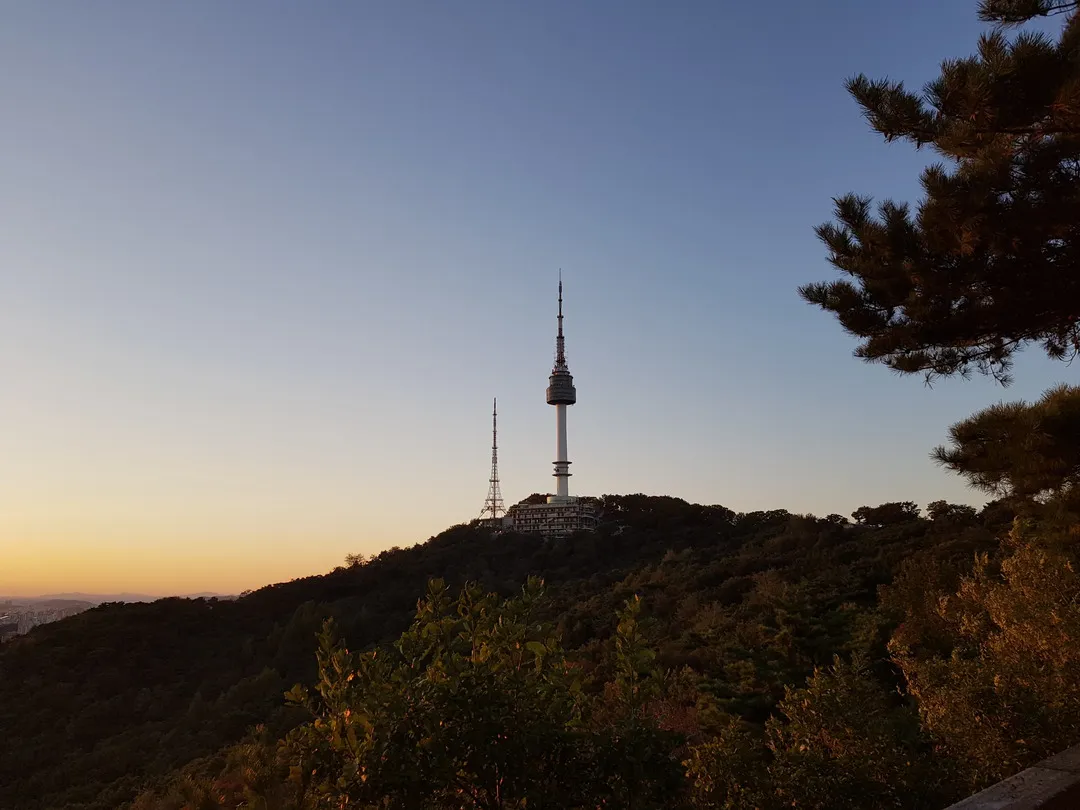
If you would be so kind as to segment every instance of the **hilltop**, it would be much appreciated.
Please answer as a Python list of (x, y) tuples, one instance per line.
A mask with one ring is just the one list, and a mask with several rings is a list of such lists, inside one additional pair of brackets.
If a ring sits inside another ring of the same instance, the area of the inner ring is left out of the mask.
[(817, 665), (828, 664), (836, 653), (863, 652), (879, 660), (897, 616), (877, 603), (878, 592), (912, 558), (931, 558), (943, 577), (970, 564), (973, 552), (991, 549), (1011, 514), (993, 504), (961, 520), (920, 518), (905, 511), (887, 526), (852, 525), (839, 516), (794, 515), (783, 510), (738, 514), (721, 506), (692, 505), (676, 498), (632, 495), (601, 498), (602, 521), (597, 532), (555, 540), (507, 534), (496, 536), (472, 526), (458, 525), (410, 549), (393, 549), (322, 575), (269, 586), (234, 600), (168, 598), (149, 603), (107, 604), (39, 629), (0, 648), (0, 679), (5, 693), (0, 708), (0, 790), (14, 810), (115, 808), (180, 768), (237, 741), (256, 723), (279, 735), (303, 719), (281, 697), (294, 684), (315, 679), (315, 636), (325, 617), (334, 616), (348, 644), (357, 649), (394, 639), (408, 624), (429, 578), (442, 577), (453, 587), (470, 580), (501, 595), (516, 593), (529, 575), (540, 575), (547, 583), (552, 614), (569, 649), (600, 666), (617, 607), (632, 593), (643, 596), (649, 636), (664, 667), (691, 667), (722, 709), (761, 724), (790, 685), (801, 685)]

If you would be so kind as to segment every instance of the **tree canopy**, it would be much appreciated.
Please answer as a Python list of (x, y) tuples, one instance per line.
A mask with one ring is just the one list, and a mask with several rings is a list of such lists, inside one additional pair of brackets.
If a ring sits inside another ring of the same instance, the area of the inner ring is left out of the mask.
[(1053, 495), (1063, 497), (1080, 483), (1080, 387), (1059, 386), (1048, 391), (1036, 402), (1001, 403), (985, 409), (950, 427), (950, 446), (936, 447), (932, 456), (940, 464), (966, 478), (973, 487), (994, 495), (1032, 498)]
[[(924, 373), (928, 379), (979, 370), (1007, 384), (1013, 355), (1026, 344), (1038, 343), (1051, 358), (1067, 359), (1080, 352), (1080, 5), (1049, 0), (983, 0), (981, 18), (999, 25), (980, 39), (976, 55), (942, 62), (940, 75), (918, 93), (890, 79), (875, 80), (860, 74), (846, 84), (873, 129), (889, 141), (900, 140), (931, 149), (943, 160), (924, 169), (921, 179), (924, 195), (916, 207), (886, 199), (875, 207), (871, 197), (852, 193), (835, 199), (835, 221), (818, 226), (817, 233), (827, 248), (829, 261), (848, 278), (802, 286), (802, 298), (834, 314), (847, 331), (861, 340), (854, 354), (902, 373)], [(1066, 19), (1057, 40), (1026, 30), (1009, 37), (1004, 27), (1057, 13)]]
[(907, 522), (919, 518), (920, 511), (916, 503), (909, 501), (888, 502), (875, 507), (863, 506), (853, 511), (852, 516), (858, 524), (881, 526), (893, 525)]
[[(657, 808), (678, 805), (684, 780), (678, 759), (672, 755), (679, 741), (638, 711), (631, 691), (603, 725), (591, 722), (597, 701), (585, 692), (581, 670), (570, 666), (555, 628), (538, 616), (543, 589), (535, 577), (527, 582), (518, 598), (504, 601), (474, 586), (466, 586), (455, 600), (441, 580), (432, 580), (412, 625), (391, 648), (356, 654), (331, 640), (329, 627), (323, 632), (316, 694), (297, 687), (291, 697), (309, 708), (316, 719), (295, 730), (289, 737), (290, 761), (303, 764), (293, 771), (305, 788), (298, 808), (370, 807), (433, 810), (600, 807)], [(643, 674), (643, 649), (637, 636), (636, 601), (625, 607), (616, 630), (620, 683), (635, 681)]]
[[(468, 718), (464, 704), (403, 666), (409, 646), (393, 646), (417, 619), (417, 598), (435, 572), (455, 591), (471, 580), (487, 593), (514, 596), (532, 573), (544, 577), (546, 598), (532, 608), (524, 661), (535, 660), (527, 644), (556, 638), (565, 652), (545, 659), (543, 672), (494, 673), (469, 660), (457, 685), (523, 733), (559, 727), (570, 752), (626, 727), (629, 716), (673, 734), (642, 733), (632, 738), (647, 753), (657, 740), (676, 763), (691, 760), (693, 748), (719, 741), (721, 754), (701, 756), (700, 783), (716, 785), (715, 796), (772, 788), (775, 769), (751, 785), (747, 769), (726, 782), (730, 748), (745, 743), (747, 760), (774, 765), (764, 728), (785, 698), (785, 687), (800, 689), (817, 668), (829, 667), (835, 655), (865, 654), (879, 688), (892, 695), (897, 687), (893, 669), (879, 666), (892, 628), (906, 618), (905, 608), (881, 614), (877, 594), (913, 556), (928, 555), (935, 571), (963, 571), (976, 551), (992, 550), (1002, 523), (997, 510), (965, 527), (927, 519), (874, 528), (777, 510), (746, 513), (664, 497), (604, 496), (602, 521), (596, 532), (550, 541), (459, 526), (411, 548), (384, 551), (363, 564), (265, 588), (236, 600), (163, 600), (155, 603), (103, 606), (0, 645), (0, 795), (17, 810), (102, 810), (120, 807), (148, 788), (139, 810), (254, 807), (246, 794), (267, 796), (266, 808), (289, 808), (288, 770), (312, 760), (280, 758), (278, 742), (297, 726), (338, 717), (324, 704), (312, 719), (282, 696), (296, 682), (320, 690), (316, 639), (326, 617), (333, 617), (351, 664), (374, 651), (388, 669), (373, 682), (395, 684), (418, 700), (411, 718)], [(502, 689), (505, 683), (579, 682), (584, 729), (571, 733), (553, 720), (569, 703), (553, 700), (536, 718), (537, 728), (495, 712), (500, 703), (482, 689)], [(339, 708), (357, 712), (370, 699), (379, 719), (373, 740), (385, 742), (396, 709), (373, 695)], [(484, 621), (510, 622), (521, 608), (490, 603)], [(628, 602), (642, 607), (629, 627), (617, 615)], [(341, 751), (321, 763), (368, 762)], [(464, 632), (456, 598), (449, 599), (450, 619)], [(556, 665), (562, 655), (575, 678), (564, 679)], [(464, 656), (465, 642), (453, 641), (452, 654)]]
[(1034, 522), (1019, 523), (1004, 543), (1005, 554), (996, 560), (980, 554), (972, 571), (952, 593), (937, 591), (935, 612), (913, 623), (935, 622), (935, 641), (945, 640), (944, 648), (935, 649), (909, 628), (893, 637), (889, 647), (921, 714), (924, 727), (938, 743), (940, 754), (965, 766), (956, 773), (974, 788), (1007, 777), (1044, 758), (1080, 741), (1080, 595), (1075, 549), (1050, 547), (1051, 534)]

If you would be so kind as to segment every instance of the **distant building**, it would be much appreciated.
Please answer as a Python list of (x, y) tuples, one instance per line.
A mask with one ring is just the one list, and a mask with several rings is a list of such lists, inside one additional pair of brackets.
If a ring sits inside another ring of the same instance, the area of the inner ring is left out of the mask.
[(550, 537), (565, 536), (581, 530), (594, 530), (598, 522), (596, 512), (591, 504), (575, 498), (569, 498), (565, 501), (554, 500), (558, 496), (552, 496), (548, 503), (540, 504), (531, 504), (523, 503), (512, 505), (508, 511), (506, 525), (514, 531), (524, 533), (535, 533)]
[(79, 600), (55, 599), (36, 599), (21, 603), (8, 600), (0, 606), (0, 642), (12, 637), (30, 632), (33, 628), (75, 615), (93, 607), (92, 603)]

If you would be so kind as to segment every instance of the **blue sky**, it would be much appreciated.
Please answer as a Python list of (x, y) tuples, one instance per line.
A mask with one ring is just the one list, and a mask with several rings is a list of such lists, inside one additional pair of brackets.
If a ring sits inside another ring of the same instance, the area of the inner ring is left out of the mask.
[(972, 2), (627, 2), (205, 2), (11, 3), (0, 31), (0, 91), (7, 113), (0, 135), (0, 366), (3, 370), (0, 467), (0, 593), (97, 588), (159, 592), (233, 590), (327, 569), (347, 553), (410, 544), (478, 514), (487, 487), (490, 398), (499, 396), (504, 493), (510, 501), (553, 488), (554, 414), (543, 397), (553, 352), (557, 271), (566, 281), (567, 347), (580, 398), (569, 417), (572, 493), (664, 493), (741, 510), (780, 508), (824, 514), (894, 499), (980, 501), (927, 458), (950, 424), (997, 399), (1030, 398), (1073, 372), (1031, 350), (1020, 358), (1011, 390), (982, 377), (935, 386), (860, 363), (835, 320), (800, 302), (798, 284), (835, 277), (812, 227), (830, 217), (832, 197), (850, 191), (915, 200), (918, 170), (930, 157), (872, 135), (842, 84), (854, 72), (924, 84), (943, 58), (969, 54), (981, 29)]

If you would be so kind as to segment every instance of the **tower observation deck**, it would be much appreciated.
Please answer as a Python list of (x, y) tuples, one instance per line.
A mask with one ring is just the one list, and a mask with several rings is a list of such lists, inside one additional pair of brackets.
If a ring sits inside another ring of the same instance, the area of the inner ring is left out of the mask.
[(569, 500), (568, 481), (571, 474), (568, 469), (571, 462), (567, 459), (567, 436), (566, 407), (576, 403), (576, 390), (566, 360), (562, 304), (563, 306), (561, 273), (560, 272), (558, 303), (558, 325), (555, 360), (546, 394), (547, 403), (556, 407), (556, 459), (553, 463), (556, 480), (556, 494), (551, 502), (565, 502)]

